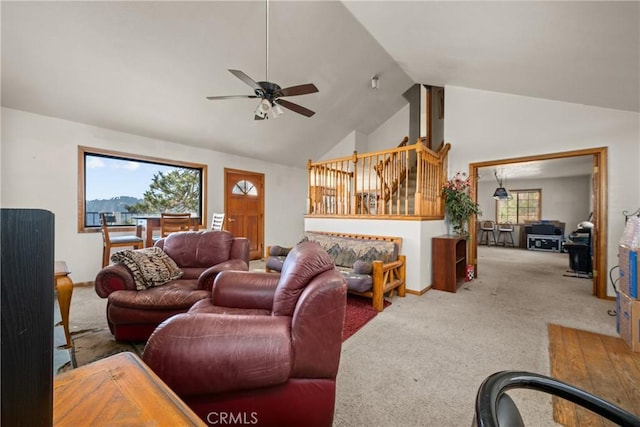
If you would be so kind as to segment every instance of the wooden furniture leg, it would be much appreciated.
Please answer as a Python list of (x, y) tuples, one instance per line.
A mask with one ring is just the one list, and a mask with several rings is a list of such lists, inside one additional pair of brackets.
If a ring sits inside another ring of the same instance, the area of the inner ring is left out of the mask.
[(70, 306), (73, 289), (73, 282), (68, 276), (70, 273), (65, 261), (55, 261), (55, 287), (57, 292), (58, 304), (60, 309), (62, 321), (61, 322), (64, 330), (66, 341), (66, 348), (70, 348), (72, 345), (69, 329), (69, 318)]

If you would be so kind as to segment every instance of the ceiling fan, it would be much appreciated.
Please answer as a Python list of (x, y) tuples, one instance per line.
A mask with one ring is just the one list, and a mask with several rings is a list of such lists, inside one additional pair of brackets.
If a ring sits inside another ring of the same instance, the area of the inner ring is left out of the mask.
[(309, 117), (313, 116), (315, 112), (302, 106), (280, 98), (285, 97), (303, 95), (318, 92), (317, 87), (311, 83), (282, 88), (278, 84), (268, 81), (269, 49), (269, 1), (266, 0), (266, 74), (265, 81), (261, 81), (257, 82), (241, 70), (228, 69), (231, 73), (248, 85), (254, 90), (254, 95), (209, 96), (205, 99), (214, 100), (240, 98), (260, 98), (261, 100), (254, 113), (254, 120), (263, 120), (271, 117), (276, 118), (284, 112), (281, 106), (302, 115)]

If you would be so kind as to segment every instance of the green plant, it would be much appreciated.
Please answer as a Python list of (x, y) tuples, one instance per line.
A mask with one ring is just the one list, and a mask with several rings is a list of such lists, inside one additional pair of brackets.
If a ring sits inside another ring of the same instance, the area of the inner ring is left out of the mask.
[(470, 217), (481, 213), (478, 204), (473, 201), (469, 194), (469, 189), (471, 181), (471, 177), (467, 177), (466, 173), (461, 172), (457, 172), (456, 175), (444, 184), (442, 190), (447, 218), (453, 228), (453, 232), (460, 235), (467, 236), (466, 225)]

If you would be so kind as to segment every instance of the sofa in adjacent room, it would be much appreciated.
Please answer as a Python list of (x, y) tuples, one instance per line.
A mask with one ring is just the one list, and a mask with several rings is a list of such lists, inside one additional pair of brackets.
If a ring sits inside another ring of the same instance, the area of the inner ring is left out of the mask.
[(144, 341), (161, 322), (174, 315), (188, 311), (191, 306), (198, 301), (209, 297), (214, 279), (221, 271), (232, 270), (249, 270), (249, 242), (247, 238), (235, 237), (227, 231), (198, 231), (174, 233), (156, 242), (154, 247), (137, 250), (127, 250), (114, 253), (111, 258), (114, 263), (100, 270), (95, 279), (95, 290), (100, 297), (108, 299), (106, 311), (108, 325), (116, 340), (125, 341)]

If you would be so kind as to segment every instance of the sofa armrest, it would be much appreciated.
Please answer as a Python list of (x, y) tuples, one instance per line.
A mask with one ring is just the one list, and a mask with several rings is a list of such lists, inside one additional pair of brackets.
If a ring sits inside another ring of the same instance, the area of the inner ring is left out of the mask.
[(174, 316), (160, 324), (150, 337), (145, 347), (143, 360), (167, 385), (181, 397), (204, 395), (270, 386), (285, 383), (291, 371), (292, 357), (290, 338), (290, 318), (273, 316), (228, 316), (208, 313), (190, 314), (185, 313)]
[(94, 283), (95, 290), (98, 295), (103, 298), (107, 298), (110, 293), (119, 290), (137, 290), (134, 279), (129, 269), (122, 264), (113, 264), (101, 269), (96, 276)]
[(217, 264), (208, 268), (199, 275), (197, 284), (199, 289), (211, 290), (214, 282), (217, 276), (220, 272), (229, 270), (236, 271), (248, 271), (249, 267), (248, 263), (240, 259), (231, 259), (218, 264)]
[(384, 294), (396, 290), (399, 297), (404, 297), (406, 293), (406, 255), (398, 255), (398, 260), (390, 263), (384, 264), (379, 260), (373, 262), (372, 281), (373, 279), (372, 290), (373, 307), (378, 311), (382, 311), (384, 307), (383, 304)]
[(217, 276), (212, 291), (212, 300), (214, 305), (226, 307), (254, 309), (262, 309), (271, 311), (273, 307), (274, 294), (280, 278), (280, 274), (260, 272), (228, 271), (224, 271)]
[(237, 259), (245, 261), (248, 266), (250, 260), (249, 258), (250, 246), (248, 238), (242, 237), (235, 237), (232, 242), (231, 248), (229, 254), (229, 260)]

